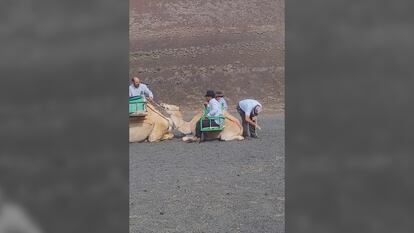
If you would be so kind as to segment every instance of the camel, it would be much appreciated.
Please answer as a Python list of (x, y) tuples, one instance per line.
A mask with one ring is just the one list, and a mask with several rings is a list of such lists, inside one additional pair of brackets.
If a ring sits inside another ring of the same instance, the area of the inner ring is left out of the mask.
[[(244, 138), (242, 135), (243, 129), (238, 119), (226, 111), (224, 113), (225, 120), (224, 125), (224, 129), (219, 132), (209, 132), (205, 137), (206, 140), (217, 139), (225, 141), (238, 140), (243, 140)], [(159, 105), (161, 105), (169, 115), (174, 124), (175, 128), (179, 131), (184, 134), (191, 134), (195, 135), (196, 124), (202, 116), (203, 112), (201, 111), (194, 116), (189, 122), (184, 121), (183, 116), (178, 106), (163, 103)], [(198, 139), (194, 136), (184, 136), (182, 141), (190, 142), (195, 141)]]
[(173, 122), (168, 118), (155, 109), (153, 105), (147, 102), (147, 115), (144, 117), (129, 117), (129, 142), (141, 142), (147, 139), (150, 142), (154, 142), (171, 139), (175, 136), (171, 133)]

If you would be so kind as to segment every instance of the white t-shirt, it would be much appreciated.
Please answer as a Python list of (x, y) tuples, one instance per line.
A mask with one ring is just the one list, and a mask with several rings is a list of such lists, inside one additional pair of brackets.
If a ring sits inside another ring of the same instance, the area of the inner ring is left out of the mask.
[(251, 99), (246, 99), (239, 102), (240, 109), (241, 108), (243, 110), (246, 115), (250, 116), (255, 107), (259, 105), (261, 108), (262, 106), (258, 101)]
[[(209, 110), (207, 115), (210, 116), (222, 116), (223, 114), (222, 108), (220, 103), (214, 98), (212, 98), (209, 102), (207, 108), (208, 106), (208, 110)], [(222, 120), (220, 119), (221, 120), (216, 120), (214, 121), (218, 124), (221, 124)]]
[(140, 83), (139, 87), (137, 89), (132, 83), (129, 87), (129, 97), (140, 96), (153, 98), (153, 94), (145, 84)]
[(225, 111), (227, 111), (228, 107), (226, 100), (222, 97), (222, 98), (219, 99), (221, 100), (217, 101), (223, 106)]

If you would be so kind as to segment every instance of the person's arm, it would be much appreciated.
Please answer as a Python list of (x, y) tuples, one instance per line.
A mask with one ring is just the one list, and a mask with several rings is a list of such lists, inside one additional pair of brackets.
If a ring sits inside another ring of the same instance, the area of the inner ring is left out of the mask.
[(255, 109), (253, 108), (249, 108), (245, 113), (245, 121), (259, 129), (261, 129), (259, 125), (251, 119), (250, 120), (250, 116), (252, 112)]
[(261, 127), (255, 122), (250, 119), (250, 116), (246, 115), (245, 117), (245, 121), (259, 129), (261, 129)]
[(219, 106), (216, 105), (218, 104), (210, 104), (210, 109), (207, 115), (210, 116), (215, 116), (219, 111)]
[(133, 97), (133, 92), (131, 91), (131, 87), (129, 87), (129, 97)]
[(227, 111), (228, 107), (227, 103), (225, 99), (223, 99), (224, 109), (225, 110)]
[(149, 88), (147, 86), (144, 91), (146, 95), (149, 95), (147, 96), (151, 99), (153, 99), (153, 94)]

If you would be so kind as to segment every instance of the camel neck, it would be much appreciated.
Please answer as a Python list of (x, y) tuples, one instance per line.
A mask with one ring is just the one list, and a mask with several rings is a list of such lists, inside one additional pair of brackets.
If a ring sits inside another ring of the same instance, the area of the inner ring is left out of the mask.
[(190, 122), (188, 122), (184, 121), (183, 116), (181, 112), (178, 111), (171, 115), (171, 119), (172, 119), (175, 125), (179, 131), (185, 134), (191, 133), (191, 131)]
[(165, 120), (165, 121), (170, 122), (167, 117), (166, 117), (152, 106), (151, 105), (147, 105), (148, 108), (157, 115)]
[(185, 122), (183, 118), (182, 113), (177, 111), (176, 113), (175, 111), (175, 113), (171, 115), (172, 120), (173, 118), (174, 123), (177, 127), (178, 128), (184, 126), (182, 125), (186, 123)]

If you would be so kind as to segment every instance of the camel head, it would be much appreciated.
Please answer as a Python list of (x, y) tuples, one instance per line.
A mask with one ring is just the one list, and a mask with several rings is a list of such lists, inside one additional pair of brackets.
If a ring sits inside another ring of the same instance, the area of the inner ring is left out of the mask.
[[(196, 123), (192, 122), (185, 122), (187, 121), (183, 120), (183, 116), (180, 110), (179, 106), (162, 103), (160, 105), (170, 116), (172, 121), (173, 121), (175, 128), (179, 131), (184, 134), (188, 134), (192, 133), (192, 128), (195, 128), (192, 126)], [(197, 120), (197, 122), (199, 118), (198, 116)]]
[(175, 105), (171, 105), (163, 103), (161, 103), (160, 106), (163, 107), (166, 112), (171, 115), (171, 114), (175, 114), (173, 113), (180, 111), (180, 108), (179, 107)]

